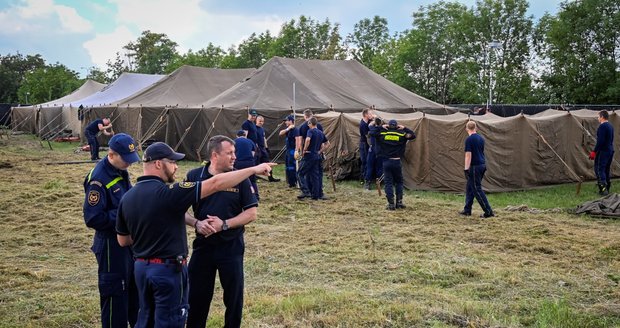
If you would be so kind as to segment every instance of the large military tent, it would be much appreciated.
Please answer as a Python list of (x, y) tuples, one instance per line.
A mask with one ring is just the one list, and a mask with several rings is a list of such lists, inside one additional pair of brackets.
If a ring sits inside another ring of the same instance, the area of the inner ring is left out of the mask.
[[(470, 117), (461, 113), (440, 116), (420, 113), (400, 114), (377, 112), (385, 119), (397, 119), (399, 123), (409, 127), (417, 133), (417, 139), (408, 144), (403, 164), (403, 170), (406, 187), (413, 189), (450, 191), (463, 191), (465, 183), (463, 172), (465, 129), (466, 123), (470, 118), (478, 122), (478, 131), (486, 139), (485, 148), (487, 163), (487, 173), (482, 187), (490, 191), (503, 191), (527, 189), (553, 184), (594, 180), (593, 162), (588, 159), (588, 154), (596, 142), (597, 112), (588, 110), (566, 111), (549, 110), (532, 116), (522, 115), (504, 118), (490, 114)], [(325, 165), (332, 166), (337, 177), (342, 178), (355, 175), (358, 157), (359, 139), (358, 125), (360, 114), (326, 113), (317, 115), (333, 145)], [(612, 167), (612, 175), (617, 177), (620, 172), (619, 154), (617, 150)], [(620, 118), (613, 112), (609, 121), (616, 127), (620, 126)], [(615, 140), (620, 140), (620, 128), (615, 128)]]
[[(13, 107), (12, 114), (13, 129), (27, 132), (35, 134), (39, 132), (38, 117), (39, 111), (44, 108), (46, 109), (50, 107), (61, 107), (65, 104), (69, 104), (74, 101), (82, 99), (102, 90), (107, 85), (91, 80), (87, 80), (84, 84), (70, 94), (55, 100), (32, 106), (27, 106)], [(56, 115), (51, 115), (52, 117), (56, 116), (57, 122), (61, 119), (58, 115), (58, 111), (55, 111)]]

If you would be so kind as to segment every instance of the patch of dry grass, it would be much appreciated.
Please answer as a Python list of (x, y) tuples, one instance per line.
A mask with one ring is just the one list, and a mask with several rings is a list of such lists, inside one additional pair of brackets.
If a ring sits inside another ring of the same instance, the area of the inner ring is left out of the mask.
[[(411, 192), (404, 196), (408, 209), (394, 212), (384, 211), (385, 200), (350, 183), (339, 183), (335, 194), (325, 185), (329, 202), (296, 201), (296, 191), (286, 188), (285, 184), (260, 181), (261, 201), (258, 220), (246, 228), (246, 288), (243, 326), (248, 327), (512, 327), (538, 326), (607, 327), (620, 325), (620, 222), (574, 216), (564, 212), (535, 214), (497, 210), (498, 217), (488, 220), (458, 217), (461, 201), (441, 199), (426, 193)], [(75, 154), (68, 149), (52, 152), (28, 135), (0, 140), (0, 316), (0, 327), (93, 327), (98, 325), (98, 297), (95, 259), (90, 250), (93, 232), (85, 227), (82, 217), (82, 180), (93, 165), (45, 165), (46, 161), (85, 160), (88, 154)], [(209, 327), (217, 327), (223, 324), (223, 307), (219, 288), (214, 301)], [(179, 178), (198, 163), (184, 163), (180, 169)], [(133, 179), (140, 175), (141, 167), (130, 168)]]

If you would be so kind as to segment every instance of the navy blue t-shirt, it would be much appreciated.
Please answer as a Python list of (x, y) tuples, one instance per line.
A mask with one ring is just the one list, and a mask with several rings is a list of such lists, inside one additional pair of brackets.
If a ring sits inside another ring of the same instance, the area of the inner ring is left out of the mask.
[(85, 129), (85, 133), (90, 133), (91, 135), (95, 135), (100, 131), (98, 125), (101, 124), (103, 125), (103, 119), (97, 119), (89, 123)]
[(363, 144), (367, 144), (367, 136), (369, 132), (369, 126), (367, 122), (362, 119), (359, 124), (360, 139), (360, 143)]
[(246, 120), (242, 125), (242, 129), (247, 131), (247, 133), (246, 137), (250, 140), (255, 143), (259, 143), (257, 141), (257, 131), (255, 123), (249, 120)]
[(131, 235), (133, 242), (132, 249), (136, 258), (154, 258), (173, 259), (180, 255), (185, 257), (188, 255), (187, 234), (185, 223), (185, 214), (189, 207), (200, 200), (201, 184), (193, 182), (182, 182), (168, 185), (160, 178), (156, 176), (143, 176), (138, 178), (138, 182), (122, 197), (118, 210), (116, 225), (116, 230), (119, 235)]
[(471, 161), (470, 165), (481, 165), (485, 164), (484, 149), (484, 139), (478, 133), (474, 133), (467, 137), (465, 141), (465, 152), (471, 152)]
[[(309, 129), (308, 123), (306, 120), (304, 123), (303, 122), (299, 128), (299, 135), (303, 137), (304, 139), (303, 141), (302, 139), (302, 146), (304, 141), (306, 136)], [(319, 123), (317, 123), (317, 129), (321, 131), (323, 131), (323, 128), (321, 124)]]
[[(317, 128), (314, 129), (309, 129), (306, 135), (306, 138), (310, 138), (310, 143), (307, 149), (310, 153), (306, 155), (310, 155), (313, 156), (318, 156), (318, 154), (321, 148), (321, 145), (325, 142), (327, 142), (327, 139), (323, 132)], [(304, 138), (304, 142), (305, 144), (305, 140)]]
[(242, 137), (235, 139), (235, 155), (237, 161), (254, 161), (254, 156), (252, 155), (252, 151), (256, 151), (254, 143), (250, 140), (246, 138)]
[(608, 122), (604, 122), (600, 124), (597, 130), (597, 141), (594, 150), (596, 152), (609, 152), (614, 150), (613, 148), (614, 130), (612, 125)]
[[(195, 217), (199, 220), (207, 219), (207, 215), (216, 216), (223, 220), (227, 220), (236, 216), (247, 209), (258, 206), (258, 202), (255, 195), (252, 191), (249, 179), (246, 179), (233, 188), (223, 191), (217, 192), (201, 200), (192, 206)], [(242, 226), (213, 234), (207, 237), (198, 233), (193, 243), (193, 248), (196, 249), (203, 245), (209, 244), (210, 245), (216, 244), (242, 237), (245, 228)], [(208, 165), (191, 170), (187, 174), (187, 181), (191, 181), (200, 182), (208, 179), (213, 176), (208, 171)]]
[(257, 136), (257, 144), (259, 148), (266, 148), (265, 141), (265, 131), (263, 128), (263, 127), (256, 126)]
[(295, 127), (293, 128), (287, 132), (286, 137), (286, 148), (289, 150), (294, 150), (296, 147), (296, 139), (299, 135), (299, 128)]

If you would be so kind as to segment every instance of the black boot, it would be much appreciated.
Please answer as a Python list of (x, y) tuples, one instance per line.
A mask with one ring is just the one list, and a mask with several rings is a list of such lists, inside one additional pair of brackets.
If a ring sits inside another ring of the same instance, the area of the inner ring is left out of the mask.
[(281, 179), (277, 179), (273, 177), (272, 173), (271, 171), (268, 177), (268, 181), (271, 182), (279, 182), (280, 180)]
[(395, 207), (397, 208), (395, 209), (403, 209), (407, 207), (403, 204), (402, 199), (397, 199)]
[(366, 180), (364, 183), (364, 190), (371, 190), (370, 181)]
[(605, 196), (609, 194), (609, 193), (607, 189), (605, 184), (598, 183), (599, 193), (600, 196)]
[(389, 203), (386, 205), (386, 209), (392, 211), (394, 211), (396, 208), (394, 204), (393, 203)]

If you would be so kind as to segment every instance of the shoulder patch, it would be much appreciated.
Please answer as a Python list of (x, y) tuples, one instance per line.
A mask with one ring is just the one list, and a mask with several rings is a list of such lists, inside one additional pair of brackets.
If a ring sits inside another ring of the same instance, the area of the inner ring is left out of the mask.
[(91, 206), (96, 206), (99, 202), (101, 197), (99, 192), (95, 190), (91, 190), (88, 195), (88, 204)]
[(98, 181), (94, 180), (93, 180), (88, 184), (92, 185), (96, 185), (100, 187), (103, 187), (102, 183)]
[(182, 188), (192, 188), (196, 186), (196, 182), (190, 182), (184, 181), (177, 184)]

